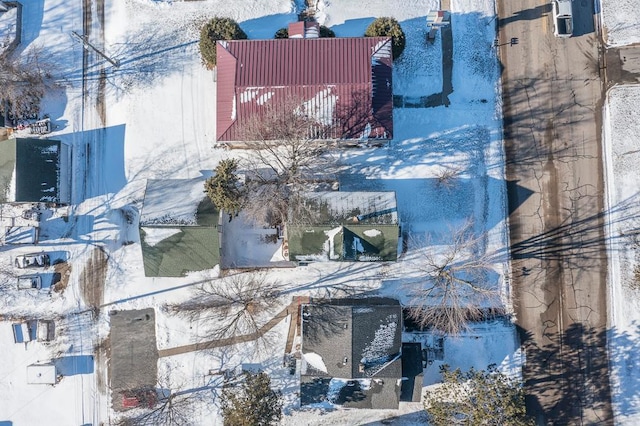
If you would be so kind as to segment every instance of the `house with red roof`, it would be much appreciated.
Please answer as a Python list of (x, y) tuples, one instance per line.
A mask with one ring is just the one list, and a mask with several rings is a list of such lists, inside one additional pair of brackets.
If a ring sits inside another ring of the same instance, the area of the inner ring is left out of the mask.
[(383, 142), (393, 138), (392, 58), (391, 37), (354, 38), (318, 38), (312, 27), (300, 26), (290, 28), (290, 39), (219, 41), (217, 47), (217, 128), (216, 141), (232, 147), (241, 147), (248, 137), (242, 128), (268, 110), (303, 116), (311, 123), (308, 138), (313, 139), (349, 142)]

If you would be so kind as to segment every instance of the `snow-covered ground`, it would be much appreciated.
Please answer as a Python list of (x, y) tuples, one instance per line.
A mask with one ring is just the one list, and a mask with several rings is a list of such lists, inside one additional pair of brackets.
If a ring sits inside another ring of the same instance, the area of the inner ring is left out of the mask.
[(636, 353), (640, 346), (640, 243), (640, 210), (639, 206), (640, 178), (637, 172), (637, 166), (640, 159), (640, 143), (637, 136), (640, 131), (640, 113), (636, 107), (640, 102), (640, 85), (614, 87), (608, 93), (604, 123), (607, 194), (607, 209), (609, 213), (606, 230), (606, 236), (609, 248), (610, 320), (608, 339), (613, 400), (616, 419), (619, 424), (634, 425), (640, 423), (640, 363)]
[(596, 1), (596, 5), (601, 4), (601, 21), (604, 28), (604, 39), (608, 46), (622, 46), (636, 43), (640, 43), (640, 6), (636, 0), (606, 0)]
[[(82, 30), (81, 1), (48, 0), (25, 8), (25, 43), (46, 45), (59, 67), (61, 89), (45, 100), (44, 109), (58, 127), (54, 135), (75, 146), (74, 197), (78, 203), (68, 210), (52, 212), (41, 228), (48, 237), (37, 249), (67, 251), (72, 268), (67, 289), (61, 293), (7, 293), (6, 316), (73, 316), (86, 308), (78, 283), (83, 268), (95, 244), (105, 247), (109, 256), (103, 303), (109, 304), (90, 328), (68, 327), (74, 344), (57, 343), (48, 347), (33, 341), (26, 346), (11, 343), (10, 323), (2, 322), (2, 345), (15, 345), (3, 353), (1, 393), (11, 393), (12, 399), (0, 398), (0, 419), (17, 425), (54, 417), (56, 410), (66, 410), (63, 424), (83, 424), (111, 420), (108, 395), (99, 394), (98, 378), (104, 368), (78, 370), (54, 387), (25, 384), (23, 363), (66, 356), (88, 357), (108, 332), (108, 310), (156, 307), (189, 299), (194, 284), (218, 278), (219, 270), (196, 272), (184, 278), (145, 278), (136, 226), (128, 226), (119, 209), (130, 206), (141, 209), (146, 179), (190, 179), (208, 175), (220, 159), (243, 154), (215, 148), (215, 77), (201, 65), (197, 45), (199, 24), (211, 16), (228, 16), (238, 21), (250, 38), (271, 38), (276, 30), (297, 19), (294, 4), (289, 0), (162, 2), (142, 0), (118, 0), (105, 3), (105, 52), (121, 62), (117, 70), (106, 63), (106, 130), (102, 130), (92, 106), (82, 106), (82, 48), (69, 33)], [(287, 295), (335, 296), (367, 291), (404, 298), (403, 283), (419, 275), (418, 267), (427, 250), (450, 243), (451, 231), (470, 221), (486, 252), (497, 253), (492, 283), (503, 290), (503, 303), (509, 311), (506, 204), (498, 63), (491, 45), (495, 37), (493, 0), (451, 0), (454, 65), (450, 105), (430, 108), (397, 108), (394, 113), (395, 140), (387, 147), (338, 152), (350, 173), (341, 179), (342, 190), (396, 190), (400, 218), (410, 237), (408, 250), (398, 262), (389, 264), (317, 262), (306, 267), (271, 270), (268, 277), (279, 283)], [(288, 326), (288, 319), (273, 328), (272, 352), (264, 354), (248, 344), (164, 357), (158, 361), (159, 386), (172, 386), (179, 390), (206, 387), (212, 396), (219, 392), (219, 377), (209, 372), (249, 364), (258, 364), (272, 375), (273, 384), (285, 392), (287, 424), (357, 424), (398, 417), (398, 425), (418, 422), (423, 417), (421, 404), (403, 404), (398, 411), (356, 410), (321, 413), (296, 411), (297, 380), (281, 365)], [(437, 0), (373, 0), (365, 6), (349, 0), (320, 0), (318, 6), (320, 23), (331, 27), (338, 36), (359, 36), (376, 16), (396, 16), (408, 36), (405, 54), (394, 66), (394, 89), (397, 94), (418, 98), (442, 91), (442, 41), (439, 33), (434, 44), (425, 43), (424, 21), (428, 10), (437, 8)], [(496, 321), (456, 338), (446, 339), (444, 361), (454, 367), (484, 367), (493, 362), (516, 374), (521, 360), (513, 326)], [(199, 333), (188, 322), (156, 308), (156, 334), (160, 350), (198, 341)], [(211, 399), (193, 409), (196, 424), (222, 424)], [(33, 247), (4, 249), (1, 261), (5, 269), (16, 254), (33, 251)], [(445, 169), (457, 171), (452, 186), (437, 185), (437, 176)], [(425, 386), (437, 381), (437, 365), (431, 365), (425, 375)], [(80, 180), (88, 166), (90, 174), (84, 183)], [(46, 391), (47, 406), (37, 396)]]

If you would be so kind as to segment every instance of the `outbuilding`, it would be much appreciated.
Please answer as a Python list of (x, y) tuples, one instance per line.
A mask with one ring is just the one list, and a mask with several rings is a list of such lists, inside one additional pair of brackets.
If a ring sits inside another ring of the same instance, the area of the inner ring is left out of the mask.
[(34, 364), (27, 366), (27, 384), (46, 384), (55, 385), (57, 382), (57, 370), (54, 364), (48, 363), (44, 364)]
[(0, 160), (0, 202), (18, 203), (23, 202), (66, 204), (70, 203), (70, 147), (58, 140), (28, 138), (18, 138), (0, 141), (0, 150), (3, 154)]

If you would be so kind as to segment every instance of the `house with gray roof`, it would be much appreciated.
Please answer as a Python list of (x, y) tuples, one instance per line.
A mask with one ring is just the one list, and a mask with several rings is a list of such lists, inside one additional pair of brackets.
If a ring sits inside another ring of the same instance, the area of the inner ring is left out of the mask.
[(317, 261), (326, 260), (349, 261), (395, 261), (401, 248), (400, 229), (395, 192), (352, 192), (331, 191), (308, 193), (304, 195), (304, 207), (290, 213), (289, 221), (285, 225), (284, 255), (292, 261)]
[(0, 141), (0, 192), (0, 203), (13, 202), (41, 202), (57, 204), (68, 204), (71, 200), (71, 184), (70, 147), (58, 140), (27, 138), (14, 138)]
[(140, 220), (140, 236), (145, 274), (149, 277), (177, 277), (184, 276), (189, 272), (214, 268), (220, 262), (220, 247), (219, 228), (220, 212), (204, 192), (204, 178), (187, 179), (148, 180)]
[(301, 405), (328, 403), (354, 408), (397, 409), (399, 405), (403, 374), (402, 351), (402, 309), (398, 300), (386, 298), (365, 298), (361, 299), (336, 299), (302, 305), (301, 383), (300, 388)]

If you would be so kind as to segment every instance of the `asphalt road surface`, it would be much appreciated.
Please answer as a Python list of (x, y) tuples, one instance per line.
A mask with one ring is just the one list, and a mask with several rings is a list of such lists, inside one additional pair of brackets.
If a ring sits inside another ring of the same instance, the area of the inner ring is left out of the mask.
[(514, 302), (526, 361), (523, 371), (527, 396), (527, 407), (539, 424), (569, 425), (612, 424), (606, 338), (607, 313), (606, 288), (606, 271), (607, 265), (603, 227), (603, 173), (601, 147), (604, 54), (600, 49), (593, 0), (573, 0), (574, 38), (554, 38), (551, 3), (539, 0), (498, 0), (499, 54), (503, 69), (502, 74), (509, 202)]

